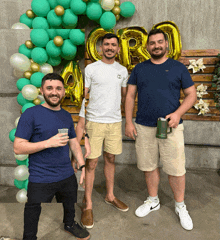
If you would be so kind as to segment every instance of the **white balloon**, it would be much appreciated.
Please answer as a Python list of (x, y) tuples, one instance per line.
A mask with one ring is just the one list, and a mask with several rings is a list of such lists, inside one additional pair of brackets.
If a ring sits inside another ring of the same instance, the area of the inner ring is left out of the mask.
[(19, 53), (16, 53), (11, 56), (10, 61), (11, 66), (15, 68), (15, 69), (19, 71), (23, 71), (23, 72), (28, 70), (30, 67), (31, 63), (29, 58), (23, 54)]
[(30, 29), (27, 25), (19, 22), (14, 24), (13, 24), (11, 28), (12, 29)]
[(29, 175), (29, 173), (28, 169), (26, 165), (20, 165), (16, 167), (14, 171), (15, 180), (16, 179), (20, 181), (23, 181), (27, 179), (28, 179)]
[(102, 8), (107, 11), (109, 11), (113, 9), (115, 4), (114, 0), (102, 0), (101, 3)]
[(20, 71), (16, 69), (13, 69), (13, 75), (17, 78), (22, 78), (23, 77), (23, 73), (25, 72), (21, 71)]
[(38, 100), (39, 98), (41, 102), (44, 102), (45, 100), (43, 96), (43, 95), (40, 94), (37, 96)]
[(19, 203), (23, 203), (27, 202), (27, 191), (24, 189), (22, 189), (18, 191), (16, 195), (16, 198)]
[(22, 89), (22, 91), (21, 91), (24, 98), (28, 100), (33, 100), (37, 98), (38, 94), (38, 90), (35, 86), (31, 84), (29, 84), (25, 85)]
[(29, 155), (27, 154), (22, 154), (18, 155), (14, 153), (14, 157), (18, 160), (22, 161), (27, 159)]
[(46, 63), (44, 65), (43, 63), (40, 67), (40, 72), (41, 72), (46, 75), (48, 73), (53, 73), (53, 68), (50, 64)]
[(16, 117), (15, 124), (16, 129), (20, 118), (21, 117), (18, 117), (17, 119)]

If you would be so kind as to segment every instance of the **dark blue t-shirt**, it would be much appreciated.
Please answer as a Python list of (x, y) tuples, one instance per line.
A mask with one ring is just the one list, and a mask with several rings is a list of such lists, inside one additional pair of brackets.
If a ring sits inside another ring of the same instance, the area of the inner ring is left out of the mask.
[[(157, 127), (157, 119), (161, 117), (165, 118), (165, 116), (176, 111), (180, 105), (179, 98), (180, 100), (180, 90), (190, 87), (194, 84), (188, 71), (186, 67), (181, 63), (175, 60), (168, 58), (164, 63), (160, 64), (154, 64), (149, 60), (143, 62), (136, 65), (132, 72), (128, 81), (128, 84), (137, 85), (138, 97), (138, 109), (136, 117), (136, 123), (146, 126)], [(180, 119), (180, 123), (182, 123), (182, 119)]]
[[(15, 135), (17, 137), (29, 140), (29, 142), (38, 142), (46, 140), (50, 138), (58, 133), (58, 129), (65, 128), (69, 129), (68, 133), (69, 139), (76, 138), (73, 121), (71, 117), (70, 113), (61, 108), (61, 110), (57, 111), (52, 110), (42, 106), (43, 105), (38, 105), (33, 107), (29, 108), (21, 115), (17, 128)], [(46, 183), (57, 182), (67, 178), (74, 174), (69, 155), (69, 144), (63, 147), (52, 148), (48, 148), (44, 150), (29, 155), (29, 174), (30, 172), (29, 180), (30, 182), (39, 183)]]

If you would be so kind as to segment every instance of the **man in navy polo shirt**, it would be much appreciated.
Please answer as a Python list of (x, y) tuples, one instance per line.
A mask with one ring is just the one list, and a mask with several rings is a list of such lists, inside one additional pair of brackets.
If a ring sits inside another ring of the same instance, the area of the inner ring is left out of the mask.
[[(29, 154), (29, 181), (27, 193), (28, 200), (25, 205), (24, 214), (24, 229), (23, 240), (33, 240), (37, 239), (37, 231), (39, 218), (41, 211), (41, 202), (51, 202), (55, 195), (58, 202), (62, 202), (64, 209), (64, 216), (63, 220), (65, 230), (80, 239), (88, 239), (90, 236), (87, 230), (82, 228), (74, 221), (75, 213), (74, 205), (77, 201), (77, 191), (78, 185), (70, 159), (69, 154), (69, 146), (75, 158), (81, 167), (82, 171), (80, 182), (81, 184), (85, 176), (85, 164), (80, 146), (77, 140), (72, 119), (70, 113), (61, 108), (60, 104), (62, 99), (65, 95), (64, 82), (63, 78), (59, 75), (55, 73), (51, 73), (44, 76), (42, 80), (41, 92), (45, 99), (45, 103), (29, 108), (22, 114), (18, 124), (16, 134), (15, 132), (14, 150), (15, 154)], [(58, 129), (68, 128), (68, 135), (61, 133), (58, 134)]]
[[(163, 165), (163, 171), (167, 173), (170, 185), (174, 194), (175, 204), (175, 211), (179, 216), (182, 227), (187, 230), (193, 230), (193, 222), (189, 215), (184, 202), (185, 182), (185, 160), (184, 145), (182, 115), (186, 113), (194, 104), (197, 99), (196, 92), (194, 84), (186, 67), (182, 63), (166, 57), (167, 54), (168, 42), (166, 34), (161, 29), (153, 29), (148, 36), (147, 49), (152, 58), (137, 65), (131, 74), (128, 84), (128, 89), (125, 106), (126, 116), (126, 126), (125, 135), (131, 138), (135, 139), (133, 134), (137, 135), (135, 144), (137, 156), (137, 167), (144, 172), (149, 196), (147, 199), (134, 213), (139, 217), (143, 217), (160, 208), (160, 204), (158, 196), (158, 188), (160, 175), (158, 167), (159, 157)], [(173, 128), (172, 133), (168, 135), (167, 139), (160, 139), (156, 138), (157, 124), (157, 120), (160, 116), (169, 120), (169, 127)], [(134, 101), (138, 91), (138, 108), (135, 126), (132, 122), (132, 115), (134, 107)], [(181, 105), (179, 101), (181, 88), (184, 91), (185, 98)]]

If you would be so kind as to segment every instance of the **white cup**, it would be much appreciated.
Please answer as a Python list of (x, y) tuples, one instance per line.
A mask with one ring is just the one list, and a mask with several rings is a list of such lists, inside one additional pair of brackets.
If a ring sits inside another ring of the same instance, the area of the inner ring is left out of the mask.
[(66, 133), (68, 136), (68, 128), (64, 128), (62, 129), (58, 129), (58, 133)]

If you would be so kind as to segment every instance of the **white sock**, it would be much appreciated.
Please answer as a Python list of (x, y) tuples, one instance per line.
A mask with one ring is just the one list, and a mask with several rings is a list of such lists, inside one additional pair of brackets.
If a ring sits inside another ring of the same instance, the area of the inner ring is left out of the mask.
[(175, 200), (175, 207), (181, 208), (185, 205), (184, 201), (180, 202), (176, 202)]
[(158, 195), (154, 197), (150, 196), (149, 195), (149, 199), (153, 202), (159, 202), (159, 200)]

